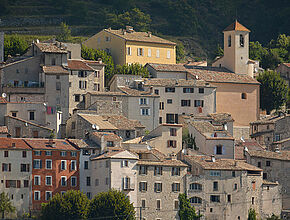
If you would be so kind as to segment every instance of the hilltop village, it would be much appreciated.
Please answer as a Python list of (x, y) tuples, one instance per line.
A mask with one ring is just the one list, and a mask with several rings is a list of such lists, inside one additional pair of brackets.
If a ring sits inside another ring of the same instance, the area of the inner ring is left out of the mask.
[[(176, 44), (147, 32), (138, 32), (129, 26), (121, 30), (104, 29), (82, 43), (85, 47), (106, 51), (111, 55), (116, 65), (139, 63), (149, 70), (150, 76), (145, 78), (140, 75), (115, 74), (106, 84), (105, 73), (106, 64), (100, 59), (94, 61), (81, 58), (81, 44), (59, 42), (54, 39), (46, 42), (34, 41), (25, 54), (0, 65), (1, 96), (0, 102), (0, 192), (7, 193), (16, 211), (11, 217), (21, 216), (25, 213), (39, 213), (42, 204), (47, 202), (58, 193), (62, 195), (69, 190), (80, 190), (90, 199), (99, 193), (115, 189), (124, 192), (136, 208), (142, 210), (142, 219), (151, 220), (179, 219), (179, 193), (185, 193), (191, 204), (202, 217), (199, 219), (216, 220), (244, 220), (248, 218), (249, 209), (254, 209), (260, 219), (266, 219), (274, 215), (286, 219), (290, 219), (290, 115), (286, 110), (274, 115), (262, 114), (260, 107), (260, 83), (255, 79), (261, 70), (259, 62), (249, 59), (249, 29), (236, 21), (223, 30), (224, 38), (224, 55), (215, 59), (210, 67), (206, 61), (196, 62), (176, 63)], [(290, 64), (280, 64), (278, 71), (289, 81)], [(138, 210), (135, 218), (141, 218)]]

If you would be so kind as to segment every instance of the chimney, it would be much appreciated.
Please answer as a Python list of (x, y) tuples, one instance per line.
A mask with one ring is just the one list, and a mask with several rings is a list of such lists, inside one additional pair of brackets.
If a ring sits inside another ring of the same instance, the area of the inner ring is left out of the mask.
[(98, 58), (98, 61), (101, 65), (102, 63), (102, 59), (100, 58)]
[(214, 155), (211, 155), (211, 162), (215, 162), (216, 160)]

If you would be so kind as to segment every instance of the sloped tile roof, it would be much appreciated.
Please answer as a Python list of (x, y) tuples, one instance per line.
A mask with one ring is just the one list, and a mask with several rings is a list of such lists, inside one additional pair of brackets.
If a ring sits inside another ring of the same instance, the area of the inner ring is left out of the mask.
[(8, 130), (7, 126), (0, 126), (0, 134), (8, 134)]
[(231, 31), (235, 30), (236, 31), (244, 31), (249, 32), (251, 31), (237, 21), (236, 19), (235, 22), (234, 22), (228, 26), (228, 27), (223, 30), (226, 31)]
[(83, 114), (79, 113), (78, 115), (87, 121), (92, 125), (94, 124), (98, 126), (100, 130), (118, 130), (118, 128), (112, 124), (107, 120), (105, 120), (102, 116), (98, 115), (90, 114)]
[(93, 71), (93, 68), (92, 68), (85, 62), (81, 60), (68, 60), (68, 69), (73, 70), (80, 70), (89, 71)]
[(268, 159), (272, 159), (283, 160), (290, 161), (290, 151), (281, 151), (279, 152), (265, 151), (249, 150), (248, 152), (250, 156), (254, 157), (258, 157)]
[(104, 31), (115, 35), (127, 41), (135, 41), (142, 42), (155, 43), (171, 45), (176, 45), (176, 43), (170, 41), (156, 36), (151, 34), (151, 38), (147, 32), (138, 32), (134, 31), (130, 32), (122, 30), (123, 29), (116, 30), (108, 29), (104, 29)]
[(0, 103), (8, 103), (8, 102), (5, 98), (1, 97), (0, 98)]
[(215, 86), (203, 80), (194, 80), (176, 79), (157, 78), (151, 78), (149, 79), (144, 79), (144, 85), (149, 86), (158, 86), (167, 87), (165, 86), (172, 87), (194, 87), (215, 87)]
[(67, 50), (63, 48), (58, 47), (56, 44), (57, 43), (36, 43), (34, 44), (38, 47), (41, 52), (46, 53), (67, 53)]
[(188, 72), (186, 68), (182, 65), (178, 64), (163, 64), (151, 63), (147, 63), (144, 67), (149, 66), (155, 70), (161, 72)]
[(126, 117), (122, 115), (102, 115), (103, 119), (106, 120), (120, 130), (135, 130), (137, 128), (146, 128), (137, 120), (133, 120), (129, 119)]
[(42, 69), (45, 74), (52, 75), (67, 75), (69, 74), (68, 70), (64, 68), (61, 66), (43, 66)]
[(232, 83), (251, 84), (260, 84), (257, 80), (251, 77), (246, 74), (240, 74), (234, 73), (222, 67), (207, 67), (197, 66), (193, 66), (188, 68), (189, 73), (196, 78), (201, 79), (202, 79), (208, 82), (225, 83)]
[(150, 91), (143, 91), (135, 89), (134, 89), (127, 87), (122, 86), (118, 87), (119, 90), (125, 94), (129, 96), (137, 96), (137, 97), (142, 96), (149, 97), (147, 96), (154, 97), (160, 97), (157, 95), (153, 94), (152, 95)]
[[(22, 139), (18, 138), (10, 138), (0, 137), (0, 149), (12, 149), (10, 150), (17, 149), (22, 149), (31, 150), (31, 149)], [(12, 144), (14, 145), (12, 148)]]
[(48, 150), (46, 149), (53, 150), (67, 150), (76, 151), (77, 149), (70, 144), (67, 140), (59, 139), (49, 139), (31, 138), (26, 138), (22, 139), (32, 148), (35, 149)]
[(53, 129), (40, 125), (26, 120), (16, 117), (15, 117), (8, 115), (4, 117), (11, 118), (13, 120), (17, 120), (22, 122), (25, 123), (29, 124), (29, 125), (38, 127), (44, 129), (51, 131), (53, 131)]
[(290, 63), (283, 63), (284, 65), (290, 68)]
[(93, 135), (101, 139), (103, 136), (104, 138), (104, 140), (107, 141), (121, 141), (122, 139), (122, 138), (115, 134), (111, 132), (93, 132)]
[(226, 122), (230, 122), (234, 121), (234, 120), (231, 115), (232, 114), (226, 113), (213, 113), (209, 114), (211, 118), (217, 122), (223, 123)]
[(285, 117), (290, 117), (290, 114), (286, 114), (286, 115), (279, 116), (275, 115), (276, 116), (270, 116), (256, 121), (249, 123), (252, 124), (273, 124), (279, 120), (284, 118)]

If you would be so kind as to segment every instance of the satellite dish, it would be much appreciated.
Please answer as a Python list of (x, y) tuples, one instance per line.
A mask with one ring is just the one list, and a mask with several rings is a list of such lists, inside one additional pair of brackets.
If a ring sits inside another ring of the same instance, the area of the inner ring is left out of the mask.
[(97, 124), (92, 124), (92, 129), (95, 130), (99, 130), (99, 126), (95, 125)]
[(7, 96), (7, 94), (6, 93), (2, 93), (2, 98), (6, 98)]
[(240, 138), (242, 142), (245, 142), (244, 138), (243, 137), (243, 136)]
[(227, 124), (225, 124), (224, 127), (225, 130), (229, 129), (227, 128)]
[(152, 147), (148, 145), (147, 144), (147, 149), (150, 150), (152, 150)]

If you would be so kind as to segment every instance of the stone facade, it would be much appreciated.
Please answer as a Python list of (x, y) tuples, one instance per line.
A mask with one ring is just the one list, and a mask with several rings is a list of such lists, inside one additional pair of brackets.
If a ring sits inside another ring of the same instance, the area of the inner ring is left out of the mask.
[(281, 64), (275, 69), (286, 82), (288, 86), (289, 89), (290, 87), (290, 63), (283, 63)]

